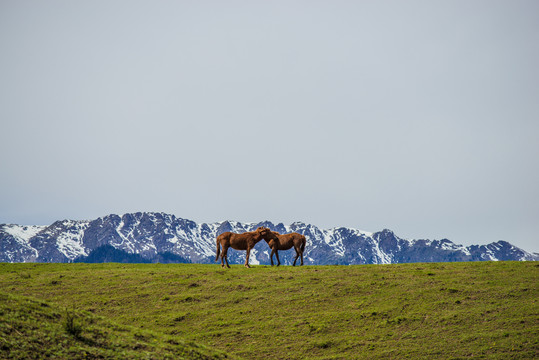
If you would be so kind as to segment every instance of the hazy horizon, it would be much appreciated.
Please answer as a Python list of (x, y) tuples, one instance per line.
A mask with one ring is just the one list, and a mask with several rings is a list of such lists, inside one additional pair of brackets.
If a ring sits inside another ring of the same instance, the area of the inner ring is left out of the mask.
[(460, 245), (483, 244), (504, 240), (529, 252), (539, 252), (539, 20), (538, 1), (358, 1), (238, 1), (70, 2), (54, 1), (0, 1), (0, 169), (0, 223), (47, 225), (62, 219), (89, 220), (110, 214), (153, 211), (163, 212), (198, 222), (225, 221), (291, 223), (299, 220), (322, 228), (349, 227), (373, 232), (388, 228), (404, 239), (448, 239)]

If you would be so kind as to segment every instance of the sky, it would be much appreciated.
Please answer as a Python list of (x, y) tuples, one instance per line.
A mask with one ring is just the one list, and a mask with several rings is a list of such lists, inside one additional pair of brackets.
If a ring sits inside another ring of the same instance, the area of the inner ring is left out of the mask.
[(300, 220), (326, 229), (345, 226), (372, 232), (388, 228), (406, 239), (448, 239), (462, 245), (486, 244), (503, 239), (527, 251), (539, 252), (539, 1), (413, 1), (98, 1), (0, 1), (0, 223), (47, 225), (61, 219), (88, 220), (111, 214), (144, 211), (164, 212), (199, 222), (234, 220), (244, 222), (270, 221), (287, 224)]

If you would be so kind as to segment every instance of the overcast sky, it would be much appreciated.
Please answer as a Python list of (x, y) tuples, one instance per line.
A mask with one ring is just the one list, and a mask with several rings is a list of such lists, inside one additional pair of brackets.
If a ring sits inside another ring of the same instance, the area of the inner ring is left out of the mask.
[(237, 221), (309, 222), (323, 228), (346, 226), (371, 231), (389, 228), (402, 238), (448, 239), (466, 245), (506, 240), (528, 251), (539, 251), (539, 1), (533, 1), (154, 1), (0, 1), (0, 223), (47, 225), (58, 219), (92, 219), (112, 213), (159, 211), (200, 222)]

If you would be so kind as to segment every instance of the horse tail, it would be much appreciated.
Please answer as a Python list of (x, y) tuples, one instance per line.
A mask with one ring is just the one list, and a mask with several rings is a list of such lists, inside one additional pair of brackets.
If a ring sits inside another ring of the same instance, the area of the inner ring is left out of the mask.
[(219, 237), (217, 237), (216, 243), (217, 247), (216, 252), (216, 256), (215, 261), (219, 261), (218, 260), (220, 253), (220, 247), (221, 249), (220, 244)]
[(301, 252), (303, 253), (305, 249), (306, 243), (306, 237), (302, 235), (302, 237)]

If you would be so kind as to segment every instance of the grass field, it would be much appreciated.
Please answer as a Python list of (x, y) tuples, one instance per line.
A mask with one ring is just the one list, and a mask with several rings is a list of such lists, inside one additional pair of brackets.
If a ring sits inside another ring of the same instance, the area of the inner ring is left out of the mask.
[[(474, 262), (470, 263), (433, 263), (386, 265), (278, 267), (256, 266), (246, 269), (238, 265), (226, 270), (216, 265), (170, 264), (0, 264), (0, 357), (45, 357), (45, 353), (58, 358), (183, 358), (306, 359), (462, 359), (466, 358), (505, 359), (533, 359), (539, 357), (539, 262)], [(70, 318), (76, 324), (75, 332), (68, 327)]]

